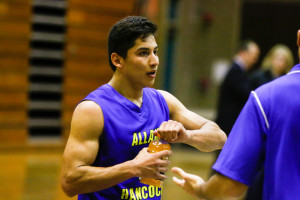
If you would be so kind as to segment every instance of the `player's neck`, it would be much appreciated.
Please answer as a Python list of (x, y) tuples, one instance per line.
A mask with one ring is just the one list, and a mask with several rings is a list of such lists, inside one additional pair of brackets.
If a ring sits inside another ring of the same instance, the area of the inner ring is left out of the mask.
[(141, 107), (143, 99), (143, 88), (138, 88), (125, 81), (121, 79), (117, 79), (117, 78), (113, 76), (111, 80), (110, 80), (108, 84), (110, 85), (118, 92), (123, 96), (138, 106)]

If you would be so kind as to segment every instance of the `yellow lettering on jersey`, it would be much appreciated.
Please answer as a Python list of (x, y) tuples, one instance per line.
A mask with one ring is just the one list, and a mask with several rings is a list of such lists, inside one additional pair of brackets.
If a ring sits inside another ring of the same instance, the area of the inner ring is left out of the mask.
[(149, 186), (149, 192), (148, 193), (150, 198), (151, 196), (151, 198), (155, 196), (155, 187), (153, 186)]
[(153, 186), (145, 186), (141, 187), (125, 189), (122, 189), (122, 194), (120, 199), (138, 200), (147, 199), (149, 196), (149, 198), (153, 198), (155, 196), (161, 196), (162, 194), (162, 190), (160, 190), (160, 188)]
[(143, 132), (144, 136), (144, 142), (142, 143), (147, 144), (147, 135), (146, 131)]
[(137, 188), (136, 188), (135, 192), (136, 198), (138, 200), (142, 200), (142, 198), (141, 194), (142, 196), (141, 191), (141, 187)]
[(136, 198), (134, 194), (133, 188), (130, 188), (130, 200), (136, 200)]
[(156, 188), (156, 196), (160, 196), (162, 191), (161, 189), (160, 191), (158, 187), (156, 187)]
[(137, 133), (134, 133), (133, 135), (132, 146), (138, 145), (138, 138)]
[(142, 196), (144, 199), (148, 198), (148, 193), (146, 191), (148, 190), (146, 186), (143, 186), (142, 189)]
[(122, 192), (121, 199), (128, 199), (128, 189), (122, 189)]
[(152, 140), (153, 142), (154, 136), (153, 132), (155, 131), (151, 130), (150, 130), (150, 135), (148, 141), (149, 144)]
[(140, 132), (138, 133), (139, 137), (139, 145), (142, 145), (143, 144), (142, 140), (142, 136)]

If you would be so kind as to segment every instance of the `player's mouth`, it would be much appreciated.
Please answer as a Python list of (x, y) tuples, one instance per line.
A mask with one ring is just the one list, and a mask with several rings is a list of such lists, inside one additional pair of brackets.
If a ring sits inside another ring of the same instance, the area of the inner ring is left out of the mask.
[(156, 70), (152, 70), (151, 72), (146, 73), (147, 75), (153, 78), (157, 77), (156, 76)]

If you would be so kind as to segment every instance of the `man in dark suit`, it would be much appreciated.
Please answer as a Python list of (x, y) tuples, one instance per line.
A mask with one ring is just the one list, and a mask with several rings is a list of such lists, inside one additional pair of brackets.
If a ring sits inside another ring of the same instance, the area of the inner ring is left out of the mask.
[(232, 66), (229, 70), (222, 84), (220, 89), (217, 116), (216, 122), (224, 132), (228, 135), (241, 110), (246, 102), (251, 91), (251, 86), (248, 77), (247, 73), (254, 65), (257, 61), (260, 53), (260, 50), (258, 46), (255, 42), (250, 40), (247, 40), (242, 43), (238, 49), (237, 53), (234, 58)]

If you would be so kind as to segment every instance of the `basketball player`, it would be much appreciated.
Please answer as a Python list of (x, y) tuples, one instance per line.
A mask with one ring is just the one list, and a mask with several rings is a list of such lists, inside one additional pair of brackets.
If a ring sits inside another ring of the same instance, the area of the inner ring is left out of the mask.
[(63, 189), (68, 196), (78, 195), (78, 199), (87, 200), (97, 199), (101, 200), (122, 199), (161, 199), (161, 189), (153, 186), (145, 185), (139, 182), (139, 177), (162, 179), (166, 178), (164, 174), (170, 161), (160, 159), (171, 155), (171, 151), (166, 150), (158, 153), (148, 153), (146, 148), (158, 132), (167, 142), (188, 144), (202, 151), (211, 151), (222, 148), (226, 140), (226, 135), (216, 124), (188, 110), (181, 102), (168, 92), (151, 88), (154, 83), (159, 64), (158, 53), (158, 47), (155, 39), (156, 25), (144, 17), (132, 16), (123, 19), (115, 24), (111, 29), (108, 40), (108, 50), (110, 66), (114, 72), (110, 81), (92, 92), (77, 105), (72, 118), (70, 135), (65, 148), (61, 184)]

